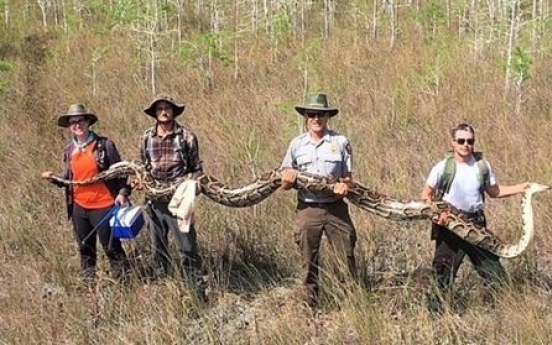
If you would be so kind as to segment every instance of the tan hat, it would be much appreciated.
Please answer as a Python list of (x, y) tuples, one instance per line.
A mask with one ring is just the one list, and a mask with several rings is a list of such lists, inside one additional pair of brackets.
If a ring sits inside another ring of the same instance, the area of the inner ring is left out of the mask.
[(66, 128), (69, 127), (69, 118), (77, 116), (84, 116), (88, 121), (90, 126), (91, 126), (98, 121), (98, 117), (94, 114), (86, 109), (83, 104), (73, 104), (69, 106), (67, 113), (62, 115), (58, 117), (57, 122), (58, 126)]
[(294, 107), (300, 114), (304, 116), (306, 110), (318, 111), (328, 113), (329, 116), (332, 117), (338, 114), (339, 110), (336, 108), (330, 108), (328, 103), (328, 99), (326, 95), (321, 93), (314, 93), (316, 94), (311, 94), (307, 96), (304, 105), (298, 105)]
[(170, 94), (162, 93), (163, 94), (158, 94), (155, 98), (145, 110), (144, 108), (144, 112), (148, 115), (155, 118), (156, 116), (156, 110), (155, 108), (157, 104), (162, 101), (166, 102), (171, 105), (173, 109), (173, 113), (174, 117), (176, 117), (181, 114), (182, 114), (185, 109), (185, 105), (181, 104), (175, 102)]

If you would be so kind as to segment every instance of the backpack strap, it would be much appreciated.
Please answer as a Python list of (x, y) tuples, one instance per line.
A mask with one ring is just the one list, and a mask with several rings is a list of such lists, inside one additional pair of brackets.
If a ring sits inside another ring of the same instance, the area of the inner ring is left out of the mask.
[(142, 137), (144, 150), (146, 171), (147, 170), (151, 170), (152, 167), (151, 162), (151, 157), (149, 149), (151, 146), (151, 142), (153, 134), (155, 130), (155, 126), (150, 128), (145, 131)]
[(490, 184), (490, 171), (488, 162), (484, 158), (482, 152), (474, 152), (474, 157), (479, 170), (480, 193), (482, 197), (483, 201), (485, 201), (485, 191)]
[(102, 171), (106, 170), (108, 167), (108, 165), (106, 161), (106, 143), (107, 137), (97, 136), (97, 141), (94, 149), (94, 153), (99, 170)]
[(456, 165), (452, 151), (450, 151), (445, 154), (445, 165), (443, 173), (441, 177), (436, 186), (436, 190), (435, 195), (436, 199), (440, 200), (444, 195), (449, 192), (450, 188), (456, 172)]
[(182, 131), (181, 131), (175, 135), (174, 142), (177, 151), (181, 160), (184, 164), (187, 171), (188, 166), (188, 162), (189, 156), (187, 151), (188, 145), (187, 147), (187, 143), (184, 139), (184, 136)]

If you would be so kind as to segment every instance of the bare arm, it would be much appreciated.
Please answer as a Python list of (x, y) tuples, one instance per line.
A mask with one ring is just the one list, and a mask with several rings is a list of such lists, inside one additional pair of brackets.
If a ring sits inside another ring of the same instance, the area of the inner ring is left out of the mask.
[(526, 182), (524, 183), (515, 185), (503, 186), (497, 184), (490, 186), (486, 189), (487, 194), (492, 198), (504, 198), (523, 193), (530, 184)]
[(435, 190), (431, 187), (429, 185), (425, 185), (422, 191), (421, 198), (426, 201), (430, 201), (429, 202), (433, 200)]
[[(434, 199), (435, 193), (435, 189), (429, 186), (430, 185), (425, 185), (422, 191), (421, 198), (427, 202), (432, 202)], [(448, 214), (447, 212), (443, 212), (438, 215), (439, 216), (434, 216), (432, 219), (433, 222), (439, 225), (444, 226), (448, 223)]]

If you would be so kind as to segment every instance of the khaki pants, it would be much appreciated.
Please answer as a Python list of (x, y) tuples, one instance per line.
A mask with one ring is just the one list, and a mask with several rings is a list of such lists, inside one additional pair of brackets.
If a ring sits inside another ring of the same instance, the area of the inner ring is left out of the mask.
[(299, 202), (297, 208), (297, 217), (296, 221), (297, 231), (295, 235), (295, 239), (301, 250), (305, 261), (306, 271), (304, 275), (303, 281), (306, 291), (306, 300), (309, 305), (313, 307), (317, 304), (318, 300), (319, 282), (319, 252), (322, 236), (324, 233), (332, 246), (334, 256), (337, 262), (340, 267), (345, 267), (351, 277), (356, 278), (356, 266), (355, 262), (354, 251), (356, 240), (356, 232), (349, 213), (347, 204), (343, 201), (338, 201), (330, 204), (312, 204)]

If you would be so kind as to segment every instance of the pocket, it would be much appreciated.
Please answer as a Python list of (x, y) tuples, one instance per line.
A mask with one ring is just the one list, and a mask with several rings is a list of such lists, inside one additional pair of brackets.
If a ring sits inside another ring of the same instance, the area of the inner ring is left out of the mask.
[(342, 168), (343, 164), (341, 155), (332, 155), (324, 157), (323, 161), (326, 168), (326, 173), (327, 175), (332, 177), (333, 178), (337, 178), (341, 177), (343, 169)]
[(150, 158), (153, 163), (159, 163), (160, 159), (161, 161), (162, 156), (160, 155), (156, 155), (150, 154)]
[(147, 149), (147, 155), (149, 158), (150, 162), (154, 165), (159, 164), (163, 157), (162, 150), (157, 149), (153, 149), (152, 147), (148, 148)]
[(150, 151), (150, 157), (151, 161), (154, 166), (158, 164), (160, 164), (164, 162), (169, 166), (175, 166), (181, 161), (179, 156), (177, 152), (171, 152), (169, 153), (160, 151), (153, 151), (153, 149), (151, 153)]
[(297, 166), (298, 170), (304, 170), (312, 165), (312, 158), (308, 155), (300, 155), (296, 157)]
[(341, 163), (342, 159), (341, 155), (332, 155), (324, 157), (324, 161), (334, 163)]

